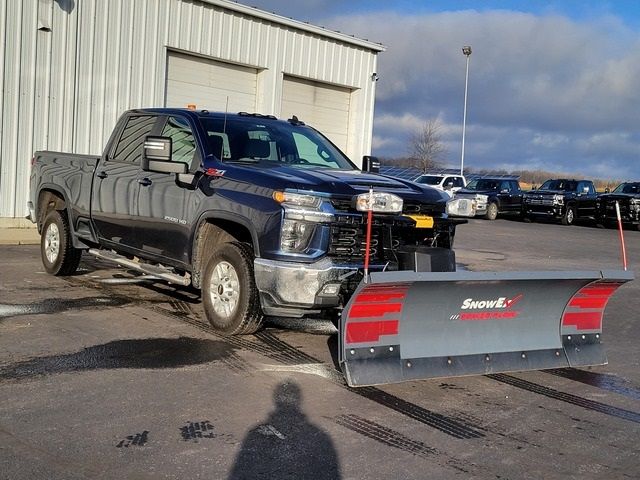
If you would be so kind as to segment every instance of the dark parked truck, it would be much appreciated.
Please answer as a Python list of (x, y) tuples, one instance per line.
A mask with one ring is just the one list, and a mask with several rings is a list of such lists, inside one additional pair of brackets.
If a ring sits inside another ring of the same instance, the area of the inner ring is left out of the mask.
[(640, 231), (640, 182), (627, 182), (619, 185), (610, 193), (599, 195), (596, 202), (597, 208), (596, 214), (598, 223), (607, 226), (612, 226), (617, 222), (616, 203), (618, 203), (622, 223)]
[(482, 216), (489, 220), (495, 220), (499, 214), (521, 214), (523, 193), (516, 178), (484, 177), (471, 180), (466, 187), (460, 190), (455, 193), (455, 198), (475, 200), (476, 204), (476, 216)]
[(538, 190), (525, 193), (523, 200), (523, 214), (526, 221), (538, 217), (545, 217), (559, 220), (564, 225), (572, 225), (577, 219), (595, 219), (596, 211), (596, 201), (597, 195), (593, 182), (589, 180), (550, 179), (544, 182)]
[[(256, 332), (266, 315), (290, 318), (327, 316), (337, 320), (340, 336), (339, 360), (349, 385), (388, 383), (417, 378), (526, 369), (600, 364), (606, 361), (600, 341), (602, 315), (607, 297), (632, 276), (625, 272), (583, 272), (530, 274), (456, 272), (452, 248), (457, 224), (466, 222), (451, 215), (474, 216), (474, 200), (452, 199), (435, 189), (360, 170), (320, 133), (295, 118), (285, 121), (258, 114), (228, 114), (176, 109), (148, 109), (125, 112), (117, 124), (101, 157), (36, 151), (31, 177), (30, 217), (40, 229), (42, 262), (48, 273), (67, 276), (77, 270), (82, 251), (144, 273), (153, 278), (200, 289), (207, 318), (217, 332), (226, 335)], [(598, 296), (597, 307), (583, 313), (580, 299)], [(375, 169), (376, 161), (365, 157), (366, 170)]]
[[(343, 306), (361, 279), (365, 244), (364, 213), (358, 210), (357, 200), (374, 188), (381, 212), (374, 221), (371, 243), (371, 271), (406, 269), (417, 251), (427, 256), (420, 259), (439, 271), (455, 270), (452, 248), (457, 224), (465, 221), (449, 219), (446, 210), (449, 197), (433, 188), (361, 171), (317, 131), (296, 120), (284, 121), (256, 114), (229, 115), (175, 109), (152, 109), (126, 112), (118, 122), (102, 156), (96, 157), (37, 151), (31, 177), (31, 201), (29, 206), (42, 234), (43, 260), (48, 273), (66, 275), (76, 270), (82, 250), (135, 267), (153, 276), (202, 289), (207, 315), (214, 327), (227, 334), (254, 332), (260, 326), (262, 314), (289, 317), (320, 314)], [(134, 266), (132, 258), (144, 260)]]

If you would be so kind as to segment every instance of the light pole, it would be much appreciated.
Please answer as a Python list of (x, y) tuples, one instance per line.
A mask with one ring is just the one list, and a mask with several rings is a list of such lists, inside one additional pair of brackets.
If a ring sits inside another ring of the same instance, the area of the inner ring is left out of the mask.
[(463, 175), (464, 164), (465, 144), (466, 123), (467, 105), (468, 80), (469, 72), (469, 64), (470, 56), (472, 52), (471, 46), (464, 46), (462, 49), (463, 54), (466, 56), (466, 67), (465, 82), (464, 105), (463, 121), (462, 140), (462, 144), (461, 163), (460, 174)]

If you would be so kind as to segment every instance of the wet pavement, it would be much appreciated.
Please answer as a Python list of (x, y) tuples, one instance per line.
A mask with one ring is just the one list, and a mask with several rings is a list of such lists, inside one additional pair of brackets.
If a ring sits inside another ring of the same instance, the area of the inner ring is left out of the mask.
[[(56, 279), (43, 273), (37, 246), (0, 246), (0, 479), (135, 478), (444, 478), (530, 479), (567, 478), (592, 479), (640, 478), (640, 348), (637, 343), (640, 302), (640, 280), (622, 287), (608, 305), (604, 324), (609, 364), (601, 367), (438, 379), (377, 387), (347, 388), (337, 368), (337, 338), (332, 323), (299, 321), (286, 330), (282, 319), (273, 319), (264, 330), (253, 336), (220, 338), (206, 325), (197, 291), (154, 282), (87, 257), (76, 276)], [(457, 261), (470, 270), (545, 270), (619, 268), (616, 231), (499, 220), (495, 222), (474, 221), (458, 230)], [(640, 232), (626, 232), (629, 262), (640, 275)]]

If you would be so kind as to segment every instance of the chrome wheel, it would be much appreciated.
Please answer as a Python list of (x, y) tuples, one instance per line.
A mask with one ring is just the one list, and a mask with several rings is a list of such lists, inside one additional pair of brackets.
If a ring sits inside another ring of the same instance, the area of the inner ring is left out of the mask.
[(52, 264), (56, 261), (59, 255), (60, 251), (60, 232), (58, 226), (54, 223), (49, 224), (45, 233), (45, 254), (48, 261)]
[(574, 213), (572, 209), (569, 209), (567, 212), (567, 223), (572, 224), (574, 220)]
[(231, 318), (235, 312), (240, 296), (240, 288), (238, 276), (236, 270), (229, 262), (221, 261), (214, 268), (211, 276), (209, 292), (212, 307), (216, 314), (222, 318), (227, 319)]

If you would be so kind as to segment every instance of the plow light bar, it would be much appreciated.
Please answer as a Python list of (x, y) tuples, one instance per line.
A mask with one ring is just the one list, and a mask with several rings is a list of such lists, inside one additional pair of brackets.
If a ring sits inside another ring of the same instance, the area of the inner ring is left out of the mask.
[(402, 213), (403, 201), (400, 197), (389, 193), (377, 192), (367, 193), (359, 194), (356, 199), (356, 209), (359, 211), (369, 211), (383, 213)]

